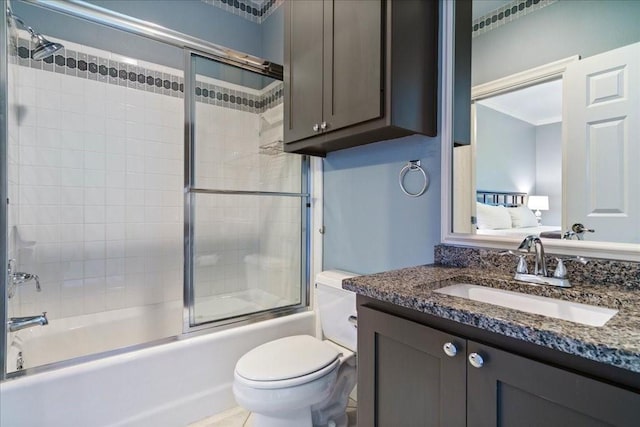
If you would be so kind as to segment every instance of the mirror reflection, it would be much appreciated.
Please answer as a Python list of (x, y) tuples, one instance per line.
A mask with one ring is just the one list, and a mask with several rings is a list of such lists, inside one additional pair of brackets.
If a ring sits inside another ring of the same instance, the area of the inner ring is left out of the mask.
[(549, 238), (625, 243), (640, 243), (640, 169), (636, 166), (640, 158), (640, 31), (634, 20), (640, 13), (640, 2), (618, 1), (518, 1), (512, 2), (475, 0), (473, 4), (473, 25), (471, 45), (471, 134), (467, 144), (457, 142), (454, 149), (453, 232), (490, 236), (522, 237), (531, 234)]

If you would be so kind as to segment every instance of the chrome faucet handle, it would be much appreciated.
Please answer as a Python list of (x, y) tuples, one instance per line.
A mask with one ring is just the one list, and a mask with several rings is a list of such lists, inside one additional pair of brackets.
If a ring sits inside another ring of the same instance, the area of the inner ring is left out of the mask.
[(556, 257), (557, 265), (554, 271), (553, 277), (563, 279), (567, 277), (567, 270), (565, 264), (567, 262), (579, 262), (584, 265), (588, 263), (588, 259), (581, 256), (565, 258)]
[(509, 250), (499, 252), (500, 257), (501, 256), (510, 255), (518, 257), (518, 263), (516, 269), (516, 273), (528, 274), (528, 268), (527, 264), (526, 259), (527, 254), (525, 253), (518, 254), (510, 250)]
[(15, 269), (15, 263), (16, 263), (15, 259), (9, 259), (8, 262), (8, 268), (7, 266), (8, 275), (11, 276), (11, 275)]

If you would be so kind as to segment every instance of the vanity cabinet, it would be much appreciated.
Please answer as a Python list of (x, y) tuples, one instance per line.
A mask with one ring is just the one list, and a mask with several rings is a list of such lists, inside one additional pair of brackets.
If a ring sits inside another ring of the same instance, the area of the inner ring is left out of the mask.
[(363, 144), (418, 133), (436, 136), (437, 73), (438, 67), (438, 1), (406, 0), (296, 0), (285, 2), (284, 105), (285, 114), (284, 125), (285, 151), (297, 153), (324, 156), (328, 152)]
[(380, 311), (364, 305), (358, 305), (358, 423), (367, 426), (541, 426), (637, 426), (640, 413), (640, 394), (590, 377), (578, 372), (544, 363), (461, 336), (447, 333), (418, 322)]

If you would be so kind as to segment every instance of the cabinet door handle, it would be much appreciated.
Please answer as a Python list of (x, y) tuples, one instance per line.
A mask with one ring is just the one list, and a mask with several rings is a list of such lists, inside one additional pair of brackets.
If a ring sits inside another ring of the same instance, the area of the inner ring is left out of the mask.
[(471, 365), (476, 368), (480, 368), (483, 367), (484, 361), (481, 355), (477, 353), (473, 353), (469, 354), (468, 359)]
[(320, 129), (324, 131), (325, 130), (326, 130), (328, 126), (327, 122), (325, 122), (323, 121), (320, 126)]
[(320, 129), (320, 128), (319, 124), (315, 123), (317, 124), (314, 124), (312, 129), (313, 129), (314, 132), (318, 132)]
[(449, 342), (448, 342), (443, 345), (443, 349), (445, 354), (450, 357), (452, 357), (456, 356), (457, 352), (457, 348), (456, 347), (453, 343)]

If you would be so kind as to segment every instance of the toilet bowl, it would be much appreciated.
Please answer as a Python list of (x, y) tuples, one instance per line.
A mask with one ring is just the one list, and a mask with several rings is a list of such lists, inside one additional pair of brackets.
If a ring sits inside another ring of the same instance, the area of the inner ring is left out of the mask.
[(291, 336), (272, 341), (255, 348), (240, 358), (235, 368), (233, 391), (238, 404), (253, 413), (253, 427), (309, 427), (314, 426), (347, 427), (346, 408), (350, 394), (356, 384), (356, 330), (353, 323), (355, 316), (355, 294), (340, 288), (342, 280), (355, 274), (336, 271), (319, 273), (316, 281), (319, 309), (324, 335), (328, 340), (321, 340), (308, 335)]

